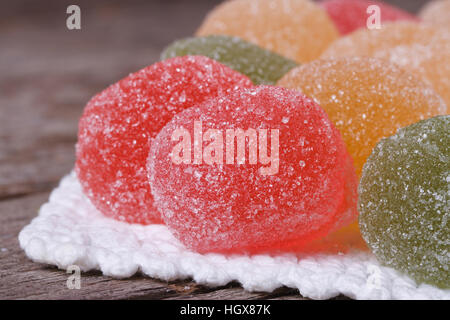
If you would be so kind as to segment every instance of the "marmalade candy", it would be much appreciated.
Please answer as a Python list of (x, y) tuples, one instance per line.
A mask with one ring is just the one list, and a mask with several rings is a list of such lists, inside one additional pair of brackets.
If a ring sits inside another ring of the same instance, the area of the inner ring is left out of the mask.
[(374, 4), (379, 7), (380, 20), (381, 26), (384, 22), (391, 21), (404, 20), (419, 21), (419, 19), (413, 15), (407, 12), (395, 7), (379, 1), (355, 0), (326, 0), (319, 3), (326, 11), (337, 27), (341, 35), (345, 35), (354, 31), (360, 28), (367, 28), (367, 23), (373, 13), (367, 9)]
[(256, 84), (273, 84), (287, 72), (298, 64), (293, 61), (283, 57), (239, 38), (221, 35), (214, 35), (212, 36), (187, 38), (175, 41), (165, 49), (161, 56), (162, 60), (176, 56), (193, 55), (203, 55), (222, 63), (237, 71), (247, 76)]
[(446, 29), (439, 29), (431, 26), (407, 22), (386, 23), (381, 30), (373, 30), (361, 29), (342, 38), (332, 44), (323, 54), (321, 58), (334, 58), (352, 56), (366, 56), (375, 57), (388, 60), (401, 66), (406, 70), (415, 74), (431, 84), (436, 92), (442, 97), (448, 106), (450, 105), (450, 32)]
[(251, 87), (252, 83), (247, 77), (209, 58), (200, 56), (184, 56), (159, 62), (130, 75), (109, 87), (92, 98), (88, 103), (80, 120), (77, 147), (76, 172), (84, 192), (97, 209), (105, 215), (125, 222), (145, 224), (161, 222), (160, 214), (153, 205), (153, 200), (148, 183), (146, 165), (151, 139), (155, 137), (158, 132), (176, 113), (192, 106), (196, 106), (209, 99), (235, 90), (240, 87)]
[(230, 0), (222, 3), (209, 13), (197, 32), (196, 36), (219, 35), (225, 35), (236, 36), (279, 54), (300, 63), (311, 61), (319, 57), (324, 50), (340, 35), (325, 11), (316, 4), (308, 0)]
[(357, 180), (351, 160), (340, 135), (322, 108), (298, 91), (272, 86), (261, 86), (251, 89), (242, 89), (208, 101), (202, 105), (188, 109), (176, 115), (160, 132), (152, 144), (148, 161), (149, 179), (156, 206), (161, 212), (164, 222), (178, 239), (190, 249), (200, 252), (243, 253), (274, 252), (300, 248), (353, 221), (356, 217), (356, 192)]
[(450, 116), (440, 116), (416, 123), (400, 130), (392, 136), (384, 139), (379, 142), (365, 164), (359, 187), (359, 224), (363, 237), (377, 258), (383, 263), (409, 275), (418, 282), (426, 282), (442, 288), (450, 288), (449, 268), (450, 264), (449, 246), (450, 242), (450, 198)]
[(446, 106), (440, 97), (425, 83), (399, 67), (386, 61), (372, 58), (355, 57), (348, 58), (325, 60), (318, 60), (293, 69), (277, 82), (280, 86), (293, 89), (297, 89), (314, 100), (324, 108), (331, 120), (341, 132), (350, 154), (353, 158), (357, 174), (360, 175), (363, 165), (373, 148), (380, 139), (394, 134), (397, 129), (421, 120), (441, 114), (445, 114)]

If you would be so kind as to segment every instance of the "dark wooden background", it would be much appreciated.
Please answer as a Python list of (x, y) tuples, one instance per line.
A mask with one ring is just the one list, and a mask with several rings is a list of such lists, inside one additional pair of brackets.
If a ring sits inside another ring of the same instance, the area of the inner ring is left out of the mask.
[[(30, 262), (18, 246), (17, 233), (36, 215), (40, 205), (47, 201), (50, 192), (57, 184), (60, 178), (72, 169), (74, 161), (74, 146), (77, 134), (77, 123), (85, 104), (92, 95), (128, 74), (157, 61), (161, 50), (174, 39), (192, 35), (206, 13), (220, 1), (216, 0), (103, 1), (0, 1), (0, 299), (121, 299), (302, 299), (297, 290), (282, 288), (272, 293), (248, 293), (235, 283), (219, 288), (209, 288), (197, 285), (190, 281), (168, 283), (138, 276), (125, 280), (115, 280), (94, 272), (82, 274), (81, 290), (69, 290), (66, 286), (67, 274), (62, 270)], [(66, 28), (66, 7), (71, 4), (78, 4), (81, 8), (82, 30), (70, 31)], [(415, 13), (426, 1), (420, 0), (389, 1)]]

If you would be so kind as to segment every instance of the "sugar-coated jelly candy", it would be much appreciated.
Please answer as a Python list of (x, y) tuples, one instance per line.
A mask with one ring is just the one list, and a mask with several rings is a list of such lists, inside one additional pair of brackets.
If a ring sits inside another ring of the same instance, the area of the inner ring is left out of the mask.
[(298, 248), (354, 220), (356, 216), (356, 175), (342, 138), (323, 110), (309, 98), (294, 90), (270, 86), (260, 86), (252, 89), (242, 90), (210, 100), (202, 105), (188, 109), (176, 115), (160, 132), (152, 144), (148, 161), (149, 179), (153, 196), (164, 221), (177, 238), (189, 248), (201, 252), (244, 252), (283, 251), (294, 247)]
[(149, 150), (149, 140), (155, 137), (159, 130), (178, 112), (186, 108), (198, 105), (204, 101), (218, 95), (233, 91), (242, 86), (249, 87), (253, 85), (247, 77), (209, 58), (200, 56), (188, 56), (174, 58), (154, 64), (126, 77), (95, 96), (88, 103), (79, 124), (77, 151), (76, 171), (84, 192), (98, 210), (107, 216), (127, 222), (144, 224), (161, 222), (160, 214), (154, 206), (147, 177), (146, 162)]
[(448, 31), (450, 27), (450, 0), (436, 0), (430, 2), (424, 6), (420, 12), (420, 16), (424, 22), (434, 25), (437, 27), (446, 28)]
[(192, 55), (201, 55), (206, 56), (224, 64), (237, 71), (241, 72), (247, 76), (256, 84), (273, 84), (288, 71), (298, 65), (293, 61), (283, 57), (275, 53), (243, 40), (239, 38), (221, 35), (214, 35), (212, 36), (187, 38), (176, 41), (166, 48), (160, 58), (165, 59), (177, 56)]
[(231, 0), (222, 3), (210, 12), (197, 32), (198, 36), (221, 34), (239, 37), (300, 63), (316, 59), (339, 35), (335, 26), (324, 10), (314, 3), (308, 0)]
[(407, 22), (386, 23), (381, 30), (360, 30), (338, 40), (331, 45), (323, 54), (322, 58), (353, 56), (370, 56), (388, 60), (401, 66), (410, 72), (415, 74), (431, 84), (435, 90), (444, 100), (449, 107), (450, 103), (450, 32), (425, 25)]
[(343, 37), (332, 43), (322, 55), (323, 58), (350, 56), (373, 56), (377, 51), (390, 49), (399, 46), (408, 46), (414, 44), (420, 44), (425, 45), (431, 42), (435, 36), (439, 35), (440, 30), (430, 26), (404, 21), (399, 22), (393, 22), (385, 23), (381, 29), (359, 29)]
[[(344, 35), (354, 31), (360, 28), (367, 28), (368, 23), (374, 23), (377, 21), (369, 19), (377, 14), (379, 14), (381, 26), (385, 22), (389, 21), (404, 20), (418, 21), (419, 19), (413, 15), (398, 8), (392, 6), (380, 1), (356, 0), (326, 0), (319, 3), (327, 12), (341, 34)], [(375, 8), (371, 8), (371, 6), (378, 6)]]
[(380, 139), (392, 135), (397, 129), (426, 118), (445, 113), (446, 105), (433, 89), (425, 83), (399, 67), (386, 61), (372, 58), (353, 57), (339, 59), (319, 60), (303, 65), (292, 70), (278, 81), (278, 85), (293, 89), (297, 89), (313, 99), (323, 107), (342, 135), (350, 154), (353, 158), (357, 174), (361, 173), (362, 167), (373, 148)]
[(359, 189), (360, 227), (363, 237), (377, 258), (383, 263), (409, 275), (419, 282), (425, 282), (444, 288), (450, 288), (449, 266), (450, 218), (449, 198), (450, 188), (450, 116), (440, 116), (416, 123), (400, 130), (394, 135), (380, 141), (373, 151), (364, 167)]

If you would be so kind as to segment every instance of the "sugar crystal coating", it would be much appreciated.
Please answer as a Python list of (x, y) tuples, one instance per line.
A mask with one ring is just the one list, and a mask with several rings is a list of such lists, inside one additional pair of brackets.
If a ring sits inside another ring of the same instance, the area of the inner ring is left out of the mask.
[(334, 58), (352, 56), (369, 56), (388, 60), (401, 66), (410, 72), (415, 74), (431, 84), (435, 90), (444, 100), (449, 107), (450, 103), (450, 32), (446, 29), (440, 29), (430, 26), (407, 22), (386, 23), (381, 30), (372, 30), (362, 29), (348, 35), (334, 42), (323, 54), (321, 58)]
[(399, 67), (386, 61), (372, 58), (354, 57), (340, 59), (320, 60), (305, 64), (292, 70), (279, 81), (278, 85), (293, 89), (297, 89), (312, 98), (324, 108), (331, 120), (341, 132), (350, 154), (353, 158), (357, 174), (361, 173), (362, 167), (373, 148), (380, 139), (391, 135), (400, 128), (426, 118), (445, 113), (447, 107), (440, 97), (428, 85)]
[(380, 1), (354, 0), (326, 0), (319, 3), (327, 12), (339, 31), (341, 35), (345, 35), (354, 31), (360, 28), (366, 28), (368, 20), (372, 13), (372, 12), (367, 13), (369, 6), (376, 5), (380, 10), (380, 19), (381, 24), (388, 21), (405, 20), (418, 21), (419, 19), (413, 15), (407, 12)]
[(232, 91), (241, 86), (248, 87), (253, 85), (247, 77), (207, 57), (195, 56), (187, 56), (174, 58), (154, 64), (128, 76), (93, 97), (88, 103), (80, 120), (77, 149), (76, 171), (84, 192), (98, 210), (107, 216), (127, 222), (145, 224), (161, 222), (160, 215), (154, 206), (147, 179), (146, 161), (149, 150), (149, 140), (155, 137), (159, 130), (179, 111), (197, 105), (210, 98)]
[(189, 55), (201, 55), (206, 56), (224, 64), (235, 70), (240, 72), (247, 76), (256, 84), (273, 84), (287, 72), (298, 64), (293, 61), (283, 57), (275, 53), (243, 40), (239, 38), (221, 35), (214, 35), (205, 37), (195, 37), (178, 40), (173, 43), (165, 49), (161, 56), (163, 60), (171, 57)]
[(450, 227), (449, 223), (450, 213), (450, 116), (440, 116), (416, 123), (400, 130), (394, 135), (380, 141), (365, 164), (359, 188), (360, 229), (365, 240), (380, 262), (408, 274), (419, 282), (425, 282), (444, 288), (450, 288), (450, 275), (449, 271), (450, 261)]
[(209, 13), (197, 32), (198, 36), (221, 34), (225, 35), (236, 36), (282, 55), (300, 63), (316, 59), (338, 36), (338, 32), (325, 11), (316, 4), (308, 0), (231, 0), (222, 3)]
[[(357, 214), (355, 206), (356, 194), (356, 174), (339, 133), (319, 106), (299, 92), (277, 87), (261, 86), (250, 90), (238, 90), (233, 93), (210, 100), (201, 106), (190, 108), (175, 116), (158, 134), (151, 147), (148, 163), (149, 179), (153, 196), (164, 221), (177, 238), (189, 248), (201, 252), (244, 252), (283, 251), (295, 247), (300, 247), (354, 220)], [(227, 130), (246, 132), (252, 129), (257, 132), (258, 150), (257, 162), (250, 162), (250, 134), (243, 141), (247, 141), (245, 161), (237, 165), (238, 137), (234, 141), (232, 150), (225, 145), (220, 149), (213, 148), (218, 161), (210, 162), (195, 162), (195, 148), (203, 148), (203, 159), (213, 152), (207, 147), (214, 143), (221, 147), (227, 140)], [(172, 140), (175, 131), (182, 128), (189, 133), (188, 142), (192, 149), (174, 149), (178, 142), (184, 144), (185, 138)], [(203, 139), (195, 139), (195, 122), (202, 124)], [(275, 165), (278, 169), (270, 174), (261, 174), (263, 169)], [(173, 154), (188, 156), (184, 161), (173, 162)], [(261, 161), (262, 154), (271, 156), (270, 163)], [(204, 137), (211, 130), (217, 131), (213, 139)], [(228, 159), (226, 150), (230, 150), (232, 162)], [(272, 147), (277, 145), (279, 140), (278, 152)], [(278, 131), (278, 139), (272, 136)], [(266, 145), (261, 142), (265, 136)], [(265, 134), (258, 130), (267, 130)]]
[(385, 23), (381, 29), (360, 29), (353, 32), (344, 37), (342, 37), (329, 46), (322, 56), (322, 58), (362, 55), (369, 56), (373, 56), (378, 50), (384, 50), (402, 45), (406, 46), (414, 44), (428, 44), (437, 35), (442, 31), (431, 26), (403, 21), (400, 22), (393, 22)]
[(450, 0), (437, 0), (427, 3), (421, 10), (419, 15), (425, 23), (428, 23), (437, 27), (446, 28), (448, 31), (450, 27)]

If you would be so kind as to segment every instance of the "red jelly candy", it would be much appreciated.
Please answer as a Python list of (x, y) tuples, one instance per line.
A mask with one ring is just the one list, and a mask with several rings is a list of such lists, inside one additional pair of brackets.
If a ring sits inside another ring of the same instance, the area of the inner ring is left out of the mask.
[(152, 65), (126, 77), (92, 98), (87, 105), (79, 124), (77, 151), (76, 171), (84, 192), (95, 206), (105, 215), (122, 221), (145, 224), (162, 222), (160, 215), (154, 206), (147, 177), (146, 162), (149, 151), (149, 140), (155, 137), (161, 128), (177, 113), (189, 107), (198, 105), (206, 100), (221, 94), (233, 91), (238, 87), (249, 87), (253, 85), (247, 77), (209, 58), (198, 56), (185, 56), (166, 60)]
[(380, 20), (382, 22), (401, 20), (406, 20), (419, 21), (419, 19), (411, 14), (400, 9), (379, 1), (355, 0), (325, 0), (320, 3), (322, 7), (326, 10), (341, 34), (342, 35), (348, 34), (357, 29), (367, 27), (367, 21), (375, 12), (370, 10), (368, 13), (368, 8), (373, 5), (379, 6)]
[(284, 251), (302, 246), (353, 220), (356, 216), (356, 174), (340, 134), (330, 121), (322, 108), (298, 91), (268, 86), (261, 86), (250, 89), (243, 89), (209, 101), (200, 106), (191, 108), (175, 116), (161, 131), (152, 143), (148, 164), (150, 183), (155, 202), (162, 215), (164, 221), (179, 240), (189, 248), (201, 252), (221, 252), (225, 253), (242, 252)]

